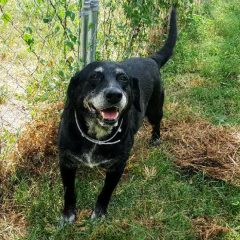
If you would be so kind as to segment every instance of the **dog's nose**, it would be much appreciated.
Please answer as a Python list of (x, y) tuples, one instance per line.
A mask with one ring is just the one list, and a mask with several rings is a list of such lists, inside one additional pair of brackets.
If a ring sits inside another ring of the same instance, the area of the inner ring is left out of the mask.
[(105, 95), (108, 102), (112, 104), (116, 104), (116, 103), (120, 102), (121, 98), (122, 100), (122, 95), (123, 95), (121, 91), (122, 90), (120, 90), (116, 88), (111, 88), (107, 90), (106, 89)]

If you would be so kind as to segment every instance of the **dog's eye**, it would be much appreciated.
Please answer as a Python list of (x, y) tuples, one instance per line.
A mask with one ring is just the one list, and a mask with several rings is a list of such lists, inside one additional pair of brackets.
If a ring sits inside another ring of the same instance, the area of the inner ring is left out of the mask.
[(102, 76), (98, 73), (93, 73), (95, 74), (91, 75), (90, 79), (91, 77), (91, 80), (95, 80), (96, 81), (100, 80)]
[(123, 83), (127, 83), (128, 82), (128, 78), (124, 75), (119, 75), (118, 77), (118, 81), (122, 82)]

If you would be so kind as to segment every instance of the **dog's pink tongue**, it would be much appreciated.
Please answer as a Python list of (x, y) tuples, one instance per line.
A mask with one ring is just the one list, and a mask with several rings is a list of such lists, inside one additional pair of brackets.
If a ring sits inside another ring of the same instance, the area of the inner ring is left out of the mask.
[(110, 110), (103, 110), (102, 109), (101, 114), (103, 118), (103, 119), (108, 120), (115, 120), (117, 119), (119, 114), (118, 111)]

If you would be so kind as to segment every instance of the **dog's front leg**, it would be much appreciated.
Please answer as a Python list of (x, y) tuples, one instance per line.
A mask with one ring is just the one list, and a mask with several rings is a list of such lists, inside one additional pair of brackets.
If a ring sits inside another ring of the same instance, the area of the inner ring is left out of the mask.
[(66, 223), (72, 223), (75, 221), (76, 215), (76, 203), (75, 184), (76, 168), (69, 168), (63, 165), (61, 165), (60, 168), (62, 180), (64, 188), (64, 201), (63, 220), (63, 224)]
[(93, 219), (97, 218), (104, 217), (107, 211), (107, 208), (112, 194), (122, 175), (124, 170), (125, 164), (124, 166), (118, 167), (118, 168), (111, 171), (107, 171), (106, 174), (105, 182), (102, 190), (98, 197), (94, 211), (92, 214), (91, 218)]

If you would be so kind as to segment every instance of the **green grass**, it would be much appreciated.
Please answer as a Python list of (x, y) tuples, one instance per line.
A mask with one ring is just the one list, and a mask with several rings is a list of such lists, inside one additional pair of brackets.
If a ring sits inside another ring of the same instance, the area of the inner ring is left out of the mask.
[[(167, 67), (166, 71), (168, 72), (166, 81), (166, 85), (170, 86), (169, 90), (171, 101), (174, 97), (178, 101), (192, 107), (194, 111), (206, 117), (215, 124), (238, 125), (240, 120), (240, 100), (239, 96), (240, 88), (240, 66), (239, 62), (240, 42), (240, 36), (238, 33), (240, 30), (240, 23), (239, 19), (240, 13), (239, 0), (227, 1), (216, 0), (209, 4), (204, 4), (200, 11), (191, 15), (185, 30), (180, 32), (176, 48), (176, 53), (174, 58)], [(204, 83), (199, 86), (188, 86), (197, 78), (204, 78)], [(187, 77), (184, 80), (183, 76)]]
[[(237, 110), (240, 109), (240, 86), (222, 86), (217, 83), (212, 82), (211, 80), (200, 76), (198, 73), (187, 73), (174, 76), (174, 80), (171, 75), (166, 77), (167, 103), (177, 102), (183, 109), (186, 106), (190, 107), (193, 112), (201, 116), (210, 120), (213, 124), (220, 125), (218, 124), (236, 126), (240, 124), (240, 111)], [(193, 82), (197, 82), (196, 86)], [(188, 111), (186, 114), (190, 114)]]
[[(109, 207), (109, 214), (105, 220), (97, 221), (91, 221), (88, 216), (84, 217), (80, 223), (72, 226), (67, 226), (62, 229), (58, 228), (59, 221), (62, 202), (62, 188), (59, 177), (53, 181), (49, 181), (50, 175), (47, 173), (36, 179), (27, 177), (23, 177), (19, 182), (15, 192), (15, 200), (19, 210), (25, 212), (28, 222), (27, 235), (25, 239), (146, 239), (162, 239), (166, 240), (179, 239), (185, 240), (189, 239), (198, 239), (191, 222), (198, 217), (209, 217), (215, 219), (219, 225), (229, 227), (233, 230), (229, 235), (222, 235), (222, 239), (239, 239), (240, 232), (234, 231), (240, 224), (240, 193), (239, 189), (223, 182), (210, 179), (199, 173), (190, 177), (182, 172), (179, 172), (172, 164), (173, 157), (165, 152), (166, 146), (162, 145), (161, 149), (149, 149), (151, 152), (149, 159), (143, 159), (133, 163), (132, 170), (127, 171), (113, 196), (112, 200)], [(78, 198), (77, 205), (78, 209), (90, 209), (94, 206), (96, 198), (102, 184), (98, 179), (104, 180), (99, 176), (99, 172), (96, 173), (89, 171), (79, 173), (76, 185)], [(150, 169), (154, 168), (156, 170), (155, 174), (147, 175), (144, 169), (146, 168)]]
[(230, 88), (224, 87), (214, 87), (210, 88), (202, 87), (194, 87), (189, 94), (189, 98), (192, 103), (202, 114), (211, 119), (213, 123), (218, 124), (228, 124), (233, 125), (240, 124), (240, 111), (235, 111), (240, 108), (240, 98), (239, 89), (231, 87)]

